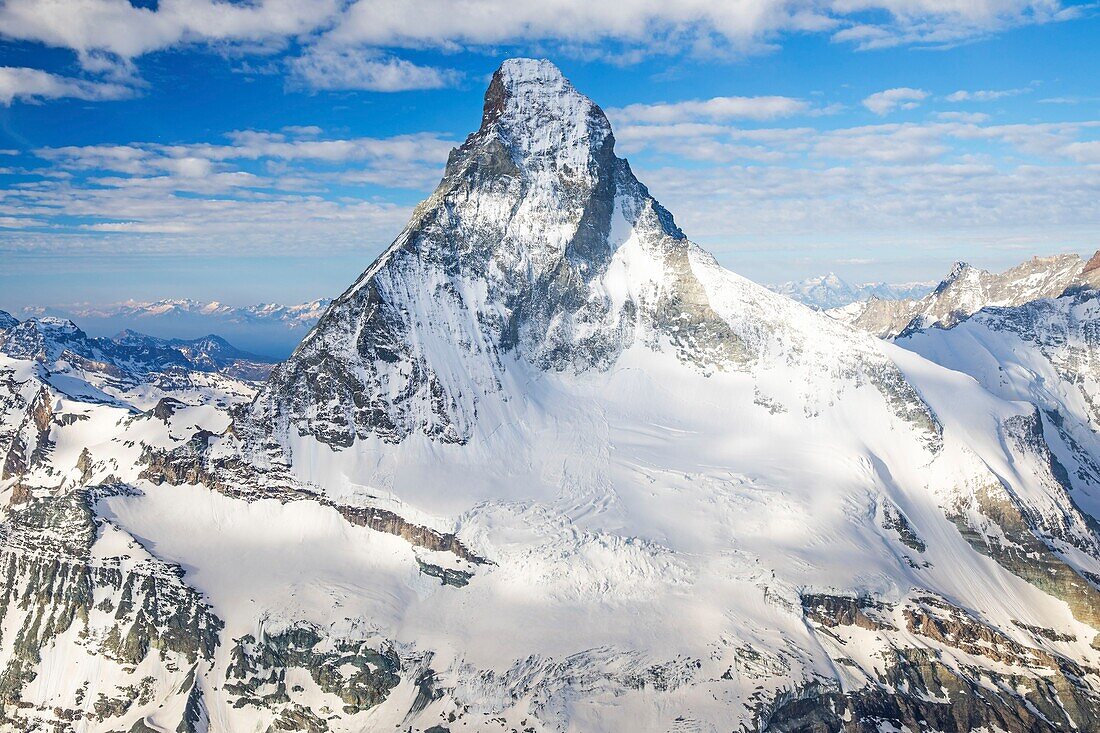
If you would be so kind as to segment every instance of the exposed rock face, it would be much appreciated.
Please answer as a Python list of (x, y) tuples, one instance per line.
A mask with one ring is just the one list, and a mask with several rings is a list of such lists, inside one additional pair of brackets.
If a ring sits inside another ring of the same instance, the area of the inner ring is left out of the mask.
[[(148, 555), (131, 539), (129, 554), (105, 557), (99, 548), (122, 539), (120, 531), (97, 520), (94, 512), (95, 492), (81, 489), (57, 498), (31, 499), (11, 514), (3, 525), (0, 549), (0, 616), (5, 632), (0, 638), (4, 664), (0, 677), (0, 722), (22, 731), (62, 716), (72, 728), (93, 721), (119, 726), (156, 711), (179, 693), (172, 682), (182, 670), (211, 664), (222, 624), (200, 597), (181, 582), (182, 572)], [(91, 659), (100, 659), (99, 672), (83, 678), (82, 685), (57, 689), (35, 681), (66, 663), (85, 667)], [(82, 702), (86, 700), (93, 703), (89, 712)]]
[(956, 263), (949, 275), (929, 294), (919, 299), (886, 299), (874, 298), (829, 311), (837, 319), (884, 338), (892, 338), (932, 327), (949, 328), (984, 308), (1019, 306), (1039, 299), (1059, 297), (1071, 286), (1089, 284), (1096, 271), (1095, 256), (1087, 263), (1074, 253), (1043, 258), (1037, 257), (997, 275), (962, 262)]
[[(1097, 670), (1083, 668), (1063, 656), (1020, 644), (957, 606), (935, 596), (918, 596), (896, 606), (859, 598), (818, 595), (803, 596), (802, 603), (807, 619), (828, 636), (834, 658), (860, 643), (860, 634), (854, 628), (876, 631), (890, 641), (879, 655), (883, 663), (865, 688), (843, 691), (813, 685), (759, 708), (757, 721), (760, 731), (831, 731), (849, 733), (880, 731), (883, 720), (913, 730), (927, 729), (957, 733), (987, 728), (1015, 732), (1090, 729), (1100, 724), (1100, 697), (1079, 691), (1072, 680), (1097, 674)], [(908, 648), (892, 639), (907, 632), (974, 659), (988, 659), (1010, 666), (1046, 670), (1043, 679), (987, 671), (970, 662), (946, 663), (928, 650)], [(840, 657), (837, 662), (853, 666), (852, 660)]]
[(236, 378), (251, 381), (263, 381), (268, 377), (273, 366), (271, 359), (238, 349), (219, 336), (212, 334), (204, 337), (193, 339), (171, 339), (166, 342), (169, 346), (179, 351), (188, 360), (190, 368), (205, 371), (220, 372)]
[(354, 714), (378, 705), (400, 681), (401, 661), (392, 650), (374, 650), (361, 643), (332, 642), (312, 628), (300, 625), (274, 635), (267, 635), (260, 641), (251, 636), (246, 636), (236, 642), (231, 652), (232, 660), (226, 672), (226, 690), (236, 698), (235, 706), (251, 705), (270, 708), (273, 702), (285, 704), (291, 702), (287, 693), (286, 674), (288, 669), (297, 668), (308, 673), (323, 691), (336, 695), (342, 701), (345, 714)]

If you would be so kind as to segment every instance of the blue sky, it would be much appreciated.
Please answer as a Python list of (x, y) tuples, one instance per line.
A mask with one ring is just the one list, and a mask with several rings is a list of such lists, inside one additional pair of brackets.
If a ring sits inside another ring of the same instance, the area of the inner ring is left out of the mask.
[(547, 56), (610, 114), (620, 150), (688, 234), (735, 271), (768, 283), (834, 271), (853, 281), (937, 279), (957, 258), (1000, 269), (1032, 255), (1100, 249), (1100, 16), (1097, 6), (1045, 0), (751, 0), (741, 4), (703, 0), (628, 0), (604, 6), (588, 2), (306, 0), (244, 3), (180, 0), (133, 4), (120, 0), (6, 0), (0, 8), (0, 307), (15, 312), (26, 306), (188, 297), (229, 303), (294, 302), (338, 294), (400, 231), (413, 205), (435, 186), (449, 149), (477, 126), (487, 76), (509, 55)]

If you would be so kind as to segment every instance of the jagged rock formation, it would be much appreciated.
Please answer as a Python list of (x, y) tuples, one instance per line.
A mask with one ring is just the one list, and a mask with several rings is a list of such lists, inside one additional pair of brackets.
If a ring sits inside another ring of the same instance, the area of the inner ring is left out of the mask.
[(217, 372), (240, 379), (259, 382), (268, 378), (274, 362), (269, 358), (243, 351), (235, 347), (219, 336), (211, 334), (204, 337), (193, 339), (171, 339), (164, 341), (168, 346), (179, 351), (188, 360), (190, 369)]
[(962, 262), (956, 263), (949, 275), (929, 294), (919, 299), (884, 299), (875, 297), (829, 311), (835, 318), (883, 338), (891, 338), (931, 327), (948, 328), (984, 308), (1018, 306), (1038, 299), (1058, 297), (1073, 286), (1100, 284), (1095, 256), (1087, 263), (1074, 253), (1049, 257), (1035, 257), (998, 275)]
[(185, 681), (211, 665), (222, 624), (197, 593), (182, 582), (183, 572), (151, 556), (131, 536), (95, 517), (96, 496), (121, 490), (119, 486), (78, 489), (58, 497), (32, 498), (10, 512), (0, 528), (0, 621), (5, 632), (0, 637), (0, 725), (16, 730), (56, 728), (126, 729), (151, 720), (175, 729), (193, 685)]
[[(389, 249), (331, 304), (315, 328), (251, 401), (248, 386), (225, 376), (198, 389), (185, 366), (178, 384), (132, 384), (60, 355), (80, 350), (33, 345), (0, 357), (4, 442), (13, 469), (0, 485), (6, 527), (67, 549), (66, 563), (93, 578), (87, 625), (69, 593), (55, 600), (41, 570), (11, 575), (6, 587), (45, 593), (44, 618), (76, 618), (60, 636), (14, 636), (0, 623), (0, 649), (15, 666), (7, 691), (11, 724), (98, 731), (667, 731), (1092, 730), (1100, 719), (1100, 649), (1095, 648), (1100, 557), (1094, 508), (1079, 498), (1091, 486), (1051, 434), (1052, 417), (729, 273), (687, 238), (616, 154), (608, 119), (548, 62), (515, 59), (493, 74), (480, 127), (451, 157), (443, 180)], [(118, 627), (123, 641), (138, 618), (95, 610), (102, 597), (121, 608), (125, 579), (155, 561), (157, 581), (144, 592), (144, 642), (100, 683), (87, 668), (57, 662), (86, 649), (79, 630)], [(102, 557), (119, 560), (119, 583), (93, 575)], [(48, 506), (80, 520), (34, 519)]]

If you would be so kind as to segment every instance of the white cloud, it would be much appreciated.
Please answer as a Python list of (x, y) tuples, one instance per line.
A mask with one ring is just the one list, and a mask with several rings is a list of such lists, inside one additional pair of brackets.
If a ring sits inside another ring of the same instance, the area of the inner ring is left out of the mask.
[(285, 126), (281, 128), (283, 132), (289, 135), (300, 137), (315, 137), (323, 133), (322, 127), (311, 125), (307, 126)]
[(228, 133), (230, 144), (200, 143), (168, 145), (149, 143), (133, 143), (126, 145), (69, 146), (37, 149), (34, 153), (63, 170), (85, 171), (102, 170), (138, 176), (165, 172), (175, 176), (190, 178), (208, 177), (224, 164), (265, 159), (287, 163), (309, 161), (331, 164), (365, 161), (428, 164), (435, 170), (445, 160), (454, 142), (432, 133), (418, 133), (382, 138), (323, 139), (295, 137), (264, 131), (245, 130)]
[(253, 177), (256, 188), (226, 187), (214, 177), (209, 188), (186, 187), (196, 181), (161, 176), (79, 181), (44, 181), (18, 189), (0, 190), (0, 225), (9, 225), (0, 236), (0, 251), (74, 252), (77, 248), (87, 253), (108, 252), (252, 253), (331, 252), (383, 246), (398, 233), (407, 220), (411, 207), (382, 200), (339, 200), (322, 195), (326, 192), (279, 190), (277, 180)]
[[(990, 2), (972, 2), (953, 0), (836, 0), (833, 4), (834, 13), (855, 21), (833, 34), (832, 39), (837, 42), (851, 43), (861, 50), (879, 49), (906, 44), (918, 44), (935, 47), (949, 47), (1017, 26), (1064, 21), (1080, 17), (1081, 7), (1064, 5), (1056, 0), (994, 0)], [(875, 24), (865, 22), (866, 14), (876, 10), (885, 11), (889, 20)]]
[(816, 157), (865, 161), (876, 163), (914, 163), (936, 160), (951, 148), (944, 138), (943, 132), (934, 126), (918, 125), (879, 125), (830, 131), (817, 136), (811, 150)]
[(461, 74), (453, 70), (417, 65), (409, 61), (381, 54), (365, 48), (342, 48), (325, 45), (310, 49), (304, 55), (290, 60), (291, 79), (297, 85), (316, 90), (361, 90), (391, 92), (420, 89), (434, 89), (452, 86), (461, 79)]
[[(722, 0), (621, 0), (612, 4), (580, 0), (465, 0), (458, 4), (449, 0), (256, 0), (247, 3), (224, 0), (162, 0), (153, 7), (132, 4), (129, 0), (8, 0), (0, 5), (0, 33), (7, 38), (38, 42), (75, 51), (89, 70), (104, 71), (113, 64), (159, 50), (193, 44), (232, 45), (260, 54), (286, 48), (293, 40), (307, 48), (317, 44), (331, 48), (498, 48), (502, 46), (550, 47), (579, 56), (613, 57), (630, 64), (651, 53), (670, 54), (689, 53), (704, 57), (772, 50), (786, 33), (831, 33), (833, 40), (868, 48), (910, 43), (949, 45), (1022, 24), (1050, 22), (1076, 16), (1080, 10), (1056, 0), (754, 0), (745, 3)], [(322, 78), (343, 79), (341, 88), (386, 89), (416, 83), (420, 89), (432, 76), (395, 59), (367, 59), (359, 65), (338, 57), (302, 61), (305, 75), (317, 73), (312, 67), (330, 70)], [(620, 46), (611, 54), (599, 45), (609, 40)]]
[(132, 221), (98, 223), (79, 227), (87, 231), (122, 233), (149, 234), (180, 234), (193, 231), (193, 227), (187, 224), (167, 222), (157, 223), (148, 223)]
[(35, 219), (23, 217), (7, 216), (0, 216), (0, 227), (5, 228), (19, 229), (37, 227), (45, 226), (45, 221), (39, 219)]
[(1016, 165), (1022, 156), (1055, 164), (1096, 162), (1100, 121), (990, 125), (988, 116), (956, 112), (935, 114), (936, 121), (869, 125), (828, 130), (807, 127), (747, 129), (723, 124), (680, 123), (667, 125), (624, 124), (617, 128), (616, 138), (621, 152), (632, 155), (640, 153), (707, 162), (766, 162), (773, 165), (783, 163), (810, 166), (822, 164), (905, 165), (943, 161), (969, 162), (975, 159), (974, 144), (980, 144), (985, 160), (1003, 158), (1007, 165)]
[(116, 100), (133, 96), (134, 91), (131, 86), (110, 82), (91, 81), (61, 76), (31, 68), (2, 66), (0, 70), (0, 104), (7, 106), (12, 104), (14, 100), (33, 101), (46, 99), (69, 98), (88, 100)]
[(650, 169), (634, 165), (655, 196), (672, 211), (688, 236), (704, 241), (755, 243), (772, 251), (781, 243), (805, 250), (805, 243), (827, 238), (850, 242), (860, 240), (877, 242), (884, 254), (896, 255), (898, 246), (912, 246), (921, 241), (960, 241), (957, 232), (966, 232), (966, 241), (1011, 235), (1036, 242), (1068, 231), (1094, 234), (1100, 218), (1100, 182), (1092, 171), (1076, 166), (1019, 166), (1004, 168), (993, 163), (958, 163), (926, 162), (909, 164), (832, 165), (821, 169), (804, 167), (724, 165), (701, 169), (667, 167)]
[(160, 0), (155, 9), (135, 5), (126, 0), (8, 0), (0, 6), (0, 34), (8, 38), (41, 42), (51, 46), (73, 49), (88, 63), (102, 64), (104, 59), (96, 54), (106, 53), (125, 59), (187, 43), (214, 42), (258, 42), (291, 38), (312, 32), (333, 20), (341, 7), (339, 0), (258, 0), (252, 3), (234, 3), (221, 0)]
[[(743, 4), (719, 0), (624, 0), (614, 3), (599, 3), (588, 0), (560, 0), (552, 3), (517, 0), (466, 0), (458, 13), (448, 0), (404, 0), (398, 4), (359, 0), (353, 3), (330, 34), (335, 41), (383, 46), (472, 46), (537, 41), (564, 41), (581, 45), (613, 40), (652, 49), (668, 46), (693, 49), (705, 55), (726, 50), (750, 52), (768, 48), (778, 32), (833, 32), (835, 40), (870, 46), (917, 42), (934, 44), (953, 43), (1014, 25), (1058, 20), (1068, 12), (1057, 0), (986, 0), (982, 2), (947, 0), (757, 0)], [(855, 22), (855, 18), (865, 19), (877, 11), (882, 17), (881, 23)]]
[(1027, 89), (1007, 89), (1003, 90), (977, 90), (973, 91), (959, 90), (946, 96), (946, 100), (952, 102), (975, 101), (981, 102), (992, 101), (1008, 97), (1020, 95), (1030, 90)]
[(1074, 159), (1082, 163), (1091, 164), (1100, 164), (1100, 141), (1084, 141), (1069, 144), (1066, 148), (1067, 154)]
[[(169, 145), (141, 142), (118, 145), (71, 146), (33, 150), (45, 166), (25, 168), (26, 180), (0, 190), (0, 251), (78, 246), (90, 252), (146, 251), (225, 252), (229, 242), (235, 250), (256, 252), (337, 251), (363, 246), (382, 246), (400, 231), (409, 214), (409, 195), (399, 189), (431, 190), (454, 143), (429, 132), (383, 138), (322, 139), (322, 130), (307, 126), (276, 132), (245, 130), (229, 133), (227, 143), (201, 142)], [(361, 191), (348, 190), (357, 186), (370, 187)]]
[(890, 89), (875, 93), (862, 100), (862, 105), (877, 115), (883, 116), (897, 109), (912, 109), (917, 107), (921, 101), (930, 96), (925, 90), (904, 87)]
[(704, 100), (690, 100), (674, 103), (634, 104), (621, 108), (608, 110), (608, 114), (616, 121), (669, 124), (704, 119), (717, 121), (735, 119), (768, 120), (790, 116), (806, 112), (811, 108), (805, 100), (781, 96), (758, 96), (754, 97), (716, 97)]
[(989, 125), (986, 117), (962, 119), (953, 114), (951, 119), (918, 123), (880, 124), (830, 130), (803, 127), (751, 129), (713, 123), (629, 124), (616, 131), (621, 148), (632, 155), (634, 169), (689, 234), (719, 252), (737, 250), (738, 267), (747, 267), (744, 252), (758, 253), (761, 262), (774, 263), (777, 247), (806, 252), (830, 242), (888, 256), (917, 247), (944, 247), (946, 258), (957, 257), (961, 247), (993, 246), (1012, 239), (1037, 252), (1050, 248), (1043, 242), (1093, 240), (1100, 222), (1100, 181), (1094, 164), (1100, 163), (1100, 121), (1006, 125)]
[(990, 116), (984, 113), (953, 111), (937, 112), (935, 118), (942, 121), (951, 121), (977, 124), (989, 121)]

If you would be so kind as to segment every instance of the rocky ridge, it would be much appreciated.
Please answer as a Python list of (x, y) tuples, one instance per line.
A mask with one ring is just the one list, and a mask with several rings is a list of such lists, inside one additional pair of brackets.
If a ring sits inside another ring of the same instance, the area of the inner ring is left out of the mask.
[(962, 262), (956, 263), (947, 277), (923, 298), (894, 300), (874, 297), (868, 300), (833, 309), (829, 313), (839, 320), (883, 338), (893, 338), (930, 327), (949, 328), (985, 307), (1013, 307), (1040, 299), (1058, 297), (1071, 287), (1100, 285), (1095, 255), (1088, 263), (1074, 253), (1049, 257), (1035, 257), (998, 275)]

